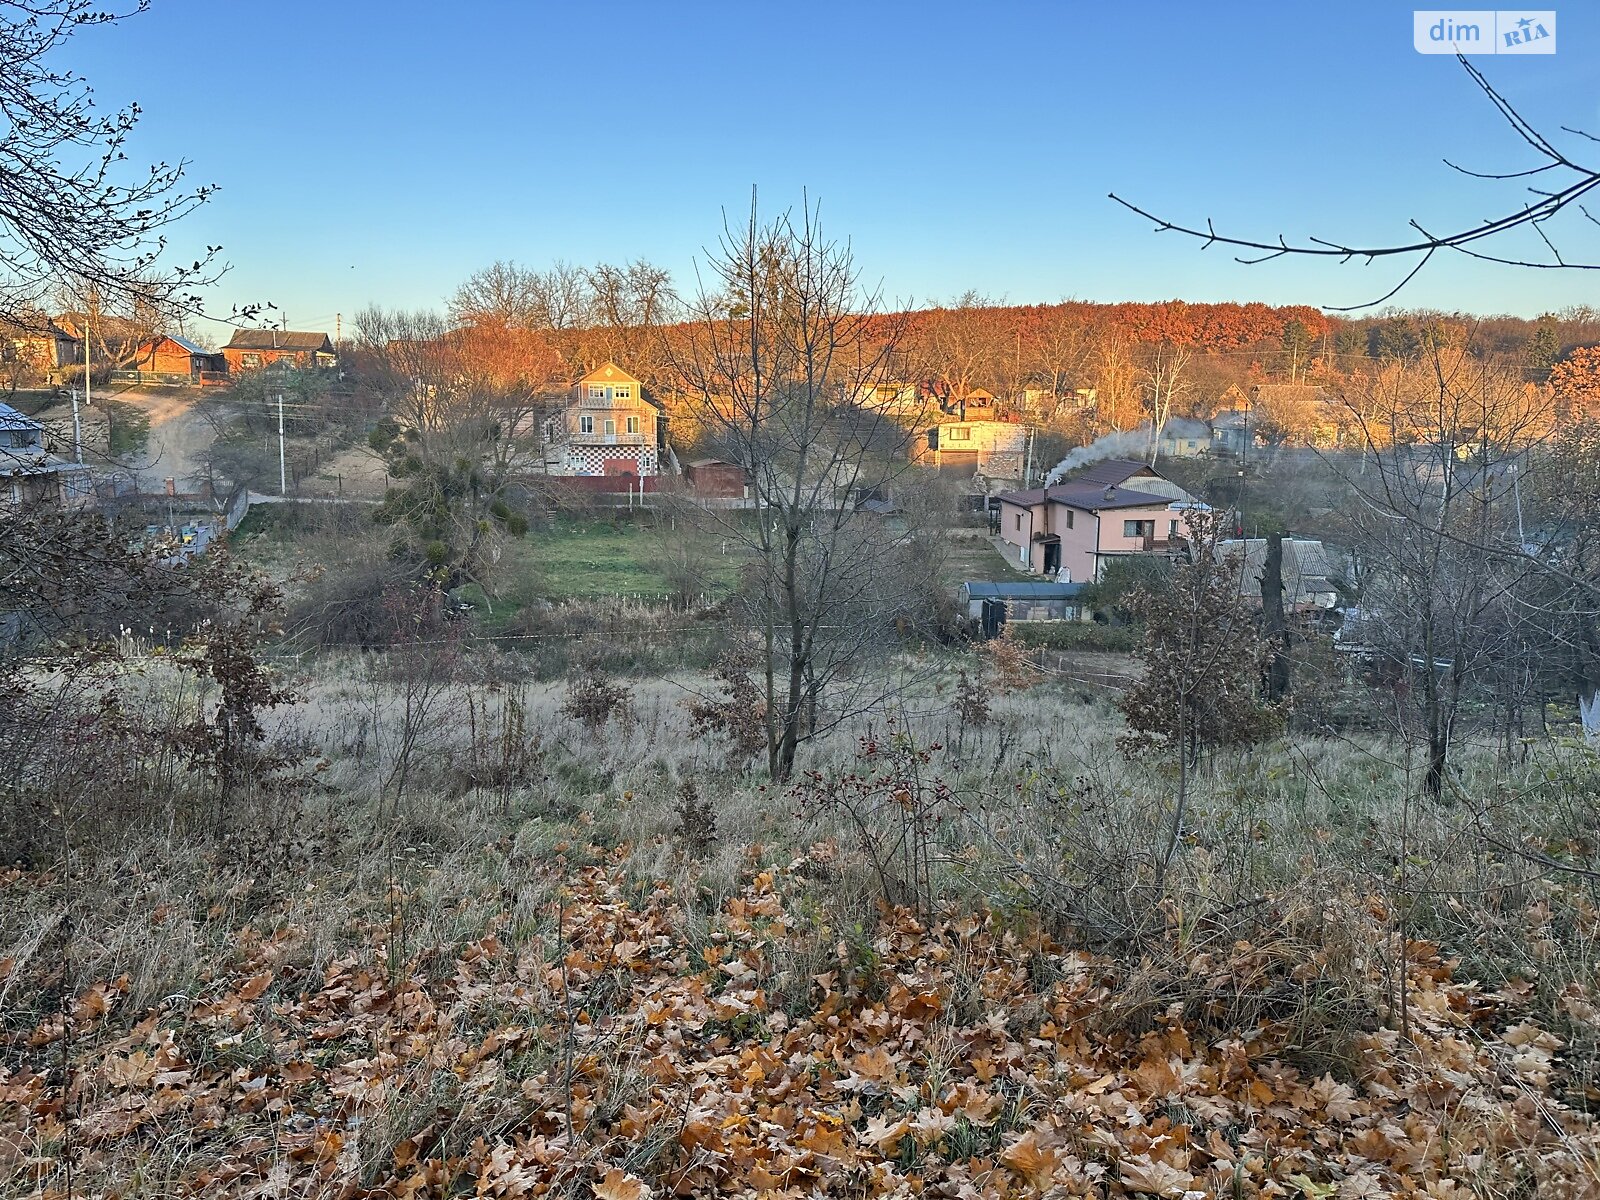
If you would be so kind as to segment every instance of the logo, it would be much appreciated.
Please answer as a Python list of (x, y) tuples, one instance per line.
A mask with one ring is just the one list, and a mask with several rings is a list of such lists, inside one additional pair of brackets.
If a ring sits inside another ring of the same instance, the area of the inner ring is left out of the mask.
[(1556, 50), (1556, 12), (1552, 10), (1414, 10), (1414, 48), (1421, 54), (1554, 54)]

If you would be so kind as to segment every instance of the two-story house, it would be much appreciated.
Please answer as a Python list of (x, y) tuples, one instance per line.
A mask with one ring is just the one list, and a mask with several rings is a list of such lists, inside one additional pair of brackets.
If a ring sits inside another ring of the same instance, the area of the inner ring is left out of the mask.
[(1004, 494), (998, 497), (999, 534), (1014, 562), (1033, 573), (1045, 574), (1070, 583), (1097, 580), (1107, 561), (1120, 556), (1156, 553), (1166, 554), (1182, 546), (1182, 516), (1186, 502), (1159, 495), (1108, 485), (1070, 483)]
[(930, 427), (922, 438), (913, 439), (910, 448), (912, 458), (919, 463), (962, 478), (970, 478), (975, 474), (1006, 480), (1021, 482), (1028, 436), (1028, 428), (1018, 423), (988, 420), (967, 420), (950, 422)]
[(59, 457), (47, 449), (43, 424), (8, 405), (0, 402), (0, 509), (26, 511), (43, 508), (73, 508), (91, 505), (95, 498), (90, 470), (82, 464)]
[(574, 386), (569, 402), (545, 422), (545, 467), (547, 474), (579, 477), (654, 476), (660, 473), (661, 407), (646, 394), (639, 380), (608, 361), (582, 377)]

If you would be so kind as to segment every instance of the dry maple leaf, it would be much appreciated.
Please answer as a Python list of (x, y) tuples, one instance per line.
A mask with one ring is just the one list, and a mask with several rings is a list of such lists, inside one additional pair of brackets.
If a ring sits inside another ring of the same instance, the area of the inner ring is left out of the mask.
[(1180, 1170), (1160, 1161), (1142, 1156), (1124, 1158), (1119, 1165), (1120, 1178), (1123, 1185), (1133, 1191), (1176, 1200), (1180, 1200), (1189, 1191), (1192, 1178), (1187, 1171)]
[(652, 1190), (642, 1181), (618, 1168), (610, 1168), (601, 1181), (593, 1185), (593, 1193), (597, 1200), (648, 1200)]

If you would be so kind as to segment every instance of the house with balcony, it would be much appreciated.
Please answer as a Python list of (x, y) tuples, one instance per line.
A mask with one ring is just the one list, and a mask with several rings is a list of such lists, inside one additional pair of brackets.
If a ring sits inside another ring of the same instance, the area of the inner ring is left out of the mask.
[(574, 386), (566, 404), (545, 421), (545, 473), (571, 477), (652, 477), (660, 474), (662, 408), (646, 394), (640, 380), (608, 361), (583, 376)]
[(1184, 513), (1195, 505), (1179, 488), (1176, 496), (1159, 492), (1112, 482), (1099, 482), (1081, 479), (1040, 488), (1003, 494), (997, 498), (998, 535), (1005, 547), (1008, 559), (1024, 570), (1065, 582), (1080, 583), (1098, 580), (1107, 562), (1121, 556), (1182, 553), (1187, 550)]

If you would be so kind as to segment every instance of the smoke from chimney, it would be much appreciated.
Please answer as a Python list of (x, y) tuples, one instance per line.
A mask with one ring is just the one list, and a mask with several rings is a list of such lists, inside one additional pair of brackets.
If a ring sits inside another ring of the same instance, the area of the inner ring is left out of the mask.
[[(1113, 458), (1125, 458), (1147, 463), (1156, 442), (1150, 425), (1146, 424), (1131, 430), (1108, 433), (1086, 446), (1074, 448), (1045, 476), (1044, 487), (1054, 486), (1064, 476), (1082, 467)], [(1203, 422), (1175, 417), (1163, 425), (1163, 435), (1184, 438), (1210, 438), (1210, 429)]]

